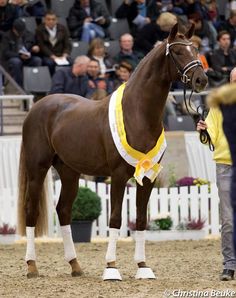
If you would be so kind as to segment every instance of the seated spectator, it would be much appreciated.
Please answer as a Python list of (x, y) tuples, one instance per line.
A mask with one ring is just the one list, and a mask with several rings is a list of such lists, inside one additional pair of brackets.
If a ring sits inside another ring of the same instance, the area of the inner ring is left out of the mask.
[(117, 10), (115, 14), (118, 19), (125, 18), (127, 18), (132, 34), (135, 35), (136, 31), (152, 21), (148, 15), (147, 6), (148, 1), (142, 0), (131, 0), (133, 1), (128, 0), (124, 0), (124, 1)]
[(92, 40), (89, 46), (88, 55), (91, 58), (96, 59), (99, 63), (100, 67), (100, 71), (102, 75), (106, 75), (104, 74), (109, 70), (113, 68), (113, 64), (114, 64), (113, 60), (110, 58), (106, 52), (103, 39), (98, 38), (96, 38)]
[(22, 70), (23, 66), (40, 66), (42, 63), (41, 58), (35, 55), (39, 53), (39, 48), (36, 44), (35, 39), (32, 33), (26, 30), (24, 22), (20, 19), (16, 19), (13, 24), (12, 30), (5, 33), (2, 39), (2, 47), (3, 47), (2, 51), (3, 59), (6, 61), (10, 74), (21, 87), (23, 86), (23, 78), (22, 80), (23, 75)]
[(112, 93), (113, 89), (113, 85), (111, 81), (103, 75), (102, 76), (100, 72), (100, 68), (99, 61), (97, 60), (92, 58), (89, 63), (87, 72), (90, 82), (90, 86), (96, 90), (100, 89), (105, 90), (107, 94), (108, 94)]
[(10, 0), (9, 3), (11, 3), (16, 6), (18, 17), (24, 17), (35, 16), (39, 23), (45, 14), (45, 8), (42, 2), (39, 0), (30, 1), (30, 2), (27, 0)]
[(189, 22), (194, 24), (195, 26), (195, 35), (199, 36), (201, 38), (202, 42), (202, 51), (205, 53), (215, 48), (216, 42), (216, 31), (212, 29), (213, 27), (209, 25), (208, 21), (203, 19), (202, 19), (201, 15), (197, 12), (190, 15), (189, 16)]
[(218, 28), (218, 32), (225, 31), (226, 31), (230, 34), (231, 46), (236, 48), (236, 10), (232, 10), (231, 9), (230, 14), (229, 18), (225, 21), (222, 21)]
[(168, 37), (170, 30), (177, 21), (177, 17), (175, 15), (168, 12), (165, 12), (160, 15), (156, 20), (156, 21), (144, 26), (138, 33), (135, 40), (135, 49), (140, 52), (141, 52), (145, 55), (153, 48), (157, 41), (161, 41)]
[(43, 61), (43, 65), (48, 66), (52, 76), (54, 74), (56, 65), (67, 65), (71, 64), (71, 60), (69, 56), (71, 51), (71, 45), (68, 34), (67, 29), (62, 25), (57, 23), (57, 18), (55, 12), (49, 11), (45, 14), (44, 23), (39, 26), (36, 31), (36, 38), (40, 49), (40, 53), (42, 57)]
[(175, 2), (177, 1), (167, 0), (161, 0), (157, 1), (152, 1), (155, 2), (156, 2), (156, 8), (159, 12), (160, 15), (163, 12), (170, 12), (172, 13), (181, 15), (184, 14), (184, 10), (180, 7), (182, 6), (175, 6)]
[(137, 52), (133, 50), (134, 41), (132, 35), (128, 33), (124, 34), (120, 37), (120, 52), (114, 57), (114, 61), (119, 64), (120, 63), (123, 61), (125, 61), (132, 65), (132, 68), (135, 69), (135, 68), (143, 57), (144, 55), (141, 53)]
[(70, 30), (72, 38), (76, 38), (89, 43), (93, 38), (97, 37), (104, 38), (106, 35), (106, 29), (110, 24), (110, 17), (108, 13), (103, 4), (97, 1), (93, 0), (75, 0), (74, 4), (70, 10), (68, 18), (68, 26)]
[(4, 32), (6, 32), (12, 29), (12, 27), (14, 20), (18, 18), (17, 10), (15, 6), (9, 3), (8, 4), (8, 0), (0, 0), (0, 41)]
[(50, 93), (67, 93), (79, 95), (85, 97), (90, 98), (94, 91), (94, 89), (89, 86), (89, 79), (87, 75), (87, 70), (88, 64), (90, 60), (87, 56), (78, 56), (71, 67), (60, 68), (54, 75), (52, 79), (52, 85)]
[(133, 71), (133, 69), (132, 65), (125, 61), (123, 62), (121, 62), (118, 67), (116, 72), (117, 76), (117, 79), (114, 80), (114, 89), (116, 89), (122, 84), (126, 82), (127, 82), (131, 75)]
[(211, 63), (213, 70), (219, 74), (222, 79), (226, 78), (225, 79), (225, 82), (230, 80), (229, 79), (230, 73), (233, 68), (235, 67), (236, 63), (236, 54), (235, 50), (230, 48), (230, 34), (226, 31), (221, 31), (218, 35), (217, 39), (219, 45), (219, 49), (214, 50), (211, 56)]
[(193, 35), (190, 40), (193, 44), (193, 45), (196, 49), (198, 53), (198, 57), (201, 62), (203, 67), (206, 73), (209, 69), (209, 65), (207, 59), (205, 55), (201, 53), (201, 38), (195, 35)]

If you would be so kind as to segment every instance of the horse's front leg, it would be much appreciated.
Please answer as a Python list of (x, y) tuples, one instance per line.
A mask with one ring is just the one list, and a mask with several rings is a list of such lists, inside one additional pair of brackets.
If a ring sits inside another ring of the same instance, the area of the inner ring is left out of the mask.
[(103, 280), (122, 280), (121, 276), (116, 266), (116, 246), (118, 238), (121, 225), (121, 221), (122, 205), (124, 193), (127, 181), (129, 177), (124, 174), (124, 172), (120, 174), (112, 175), (111, 192), (111, 215), (109, 225), (109, 241), (106, 256), (107, 267), (104, 271), (103, 276)]
[(136, 205), (137, 209), (136, 229), (135, 242), (135, 253), (134, 257), (135, 261), (138, 265), (138, 270), (135, 278), (140, 279), (154, 279), (155, 277), (154, 273), (150, 268), (146, 266), (145, 247), (145, 233), (147, 221), (147, 207), (150, 195), (153, 187), (153, 182), (152, 184), (148, 178), (144, 178), (144, 186), (137, 185)]

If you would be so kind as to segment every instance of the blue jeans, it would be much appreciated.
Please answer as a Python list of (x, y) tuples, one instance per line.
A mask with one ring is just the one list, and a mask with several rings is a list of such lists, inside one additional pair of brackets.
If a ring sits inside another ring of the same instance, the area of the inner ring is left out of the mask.
[(9, 71), (14, 80), (18, 83), (19, 86), (23, 87), (23, 74), (22, 69), (23, 71), (23, 66), (41, 66), (42, 64), (41, 58), (36, 56), (32, 56), (32, 57), (26, 60), (24, 60), (18, 57), (14, 57), (9, 59), (7, 63), (8, 63), (8, 65)]
[(82, 36), (81, 37), (81, 41), (83, 41), (89, 43), (92, 39), (96, 37), (103, 38), (105, 37), (105, 35), (104, 31), (102, 27), (96, 24), (92, 23), (85, 23), (83, 26)]
[(223, 260), (223, 265), (225, 269), (229, 269), (236, 270), (236, 260), (234, 252), (233, 241), (233, 215), (231, 203), (230, 189), (232, 172), (232, 166), (224, 164), (216, 164), (217, 184), (220, 201), (220, 214), (222, 227), (221, 230), (221, 241)]

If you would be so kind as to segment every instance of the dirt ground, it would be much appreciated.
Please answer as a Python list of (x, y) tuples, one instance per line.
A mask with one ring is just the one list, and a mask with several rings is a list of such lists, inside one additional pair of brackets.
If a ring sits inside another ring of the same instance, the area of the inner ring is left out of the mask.
[[(22, 298), (27, 297), (76, 297), (80, 298), (87, 297), (99, 298), (128, 297), (140, 298), (147, 297), (185, 297), (183, 293), (175, 291), (206, 291), (203, 293), (219, 290), (226, 291), (227, 289), (236, 290), (236, 281), (224, 282), (219, 282), (219, 273), (222, 269), (221, 265), (220, 240), (202, 240), (200, 241), (181, 241), (155, 242), (148, 242), (146, 247), (147, 263), (151, 266), (157, 277), (157, 280), (150, 280), (142, 281), (133, 279), (136, 271), (136, 266), (133, 260), (134, 242), (130, 241), (121, 241), (118, 243), (117, 252), (118, 257), (117, 264), (124, 280), (120, 282), (104, 282), (101, 278), (105, 264), (104, 259), (107, 243), (100, 242), (85, 244), (77, 244), (76, 248), (80, 263), (85, 273), (83, 277), (72, 278), (70, 275), (70, 266), (64, 261), (63, 252), (63, 244), (59, 242), (37, 242), (36, 247), (37, 261), (40, 277), (36, 279), (26, 279), (26, 266), (24, 261), (25, 249), (25, 243), (19, 243), (12, 245), (0, 245), (0, 297), (18, 297)], [(218, 297), (209, 295), (204, 297)], [(202, 297), (204, 296), (188, 296), (191, 297)]]

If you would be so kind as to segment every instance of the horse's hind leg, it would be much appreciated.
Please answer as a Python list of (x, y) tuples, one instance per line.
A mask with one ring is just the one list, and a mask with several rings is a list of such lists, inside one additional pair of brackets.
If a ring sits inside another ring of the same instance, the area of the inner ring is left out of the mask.
[(76, 255), (74, 244), (72, 238), (70, 222), (71, 224), (71, 217), (72, 205), (77, 193), (78, 189), (78, 182), (80, 174), (77, 173), (67, 166), (58, 158), (57, 158), (53, 164), (57, 171), (61, 179), (62, 186), (59, 200), (56, 208), (58, 215), (60, 223), (63, 240), (64, 248), (65, 259), (71, 265), (72, 271), (71, 276), (79, 276), (83, 273), (77, 260)]
[[(35, 260), (36, 260), (35, 245), (34, 241), (35, 237), (35, 231), (40, 237), (47, 228), (47, 211), (45, 194), (43, 188), (44, 180), (48, 170), (51, 164), (48, 163), (43, 166), (32, 162), (28, 167), (27, 171), (28, 175), (28, 186), (26, 196), (25, 208), (26, 220), (25, 222), (26, 226), (27, 246), (25, 259), (27, 263), (28, 267), (27, 278), (38, 277), (38, 272)], [(39, 215), (39, 209), (41, 214)]]
[(137, 263), (139, 268), (136, 275), (136, 278), (140, 278), (144, 279), (146, 278), (150, 279), (151, 278), (155, 278), (155, 276), (150, 268), (146, 266), (145, 247), (145, 232), (147, 221), (147, 207), (150, 195), (153, 187), (153, 183), (152, 183), (146, 178), (144, 178), (144, 186), (137, 185), (136, 205), (137, 209), (136, 229), (135, 242), (135, 253), (134, 258)]

